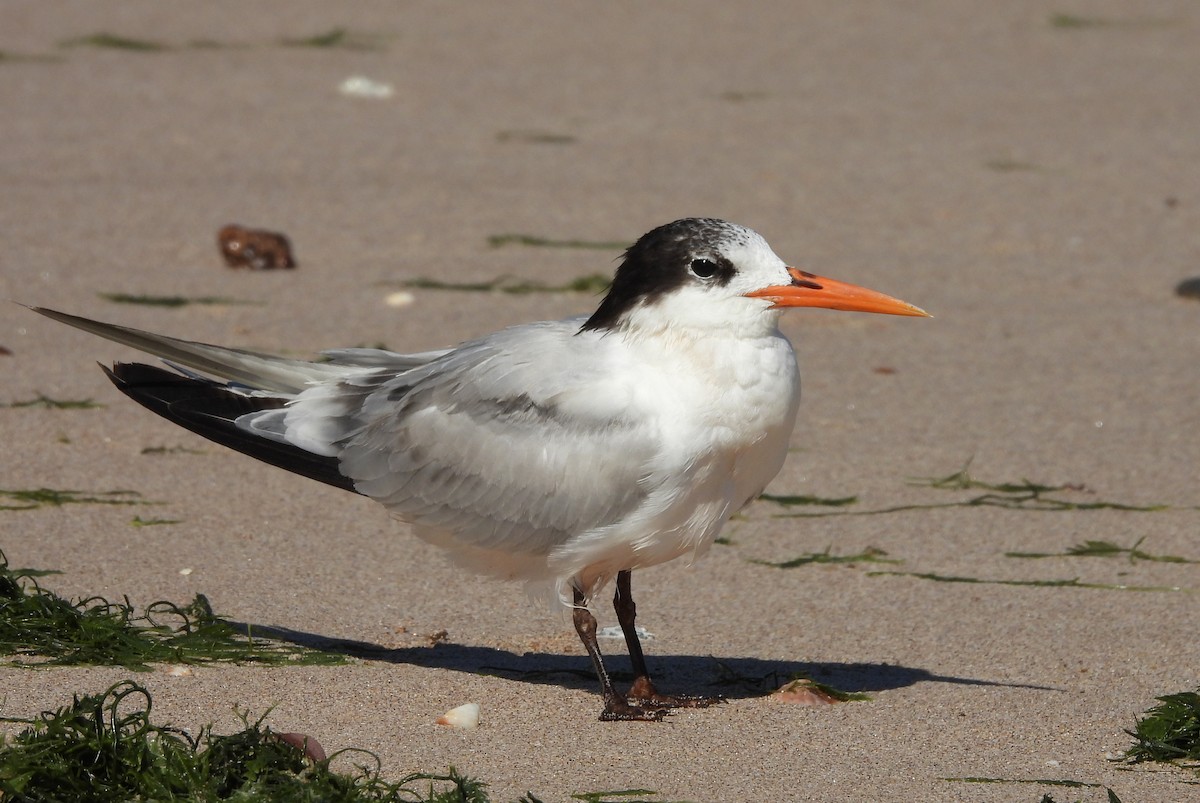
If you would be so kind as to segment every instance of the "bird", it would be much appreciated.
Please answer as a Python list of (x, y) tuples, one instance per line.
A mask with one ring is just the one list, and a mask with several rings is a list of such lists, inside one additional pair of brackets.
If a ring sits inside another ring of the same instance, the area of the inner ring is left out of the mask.
[[(928, 317), (922, 309), (881, 293), (791, 267), (776, 255), (762, 235), (746, 227), (714, 218), (685, 218), (657, 227), (626, 248), (607, 293), (591, 315), (518, 325), (442, 350), (408, 354), (369, 348), (338, 348), (307, 361), (193, 342), (32, 306), (51, 319), (160, 357), (167, 367), (119, 362), (103, 369), (118, 389), (151, 411), (210, 440), (281, 468), (376, 500), (422, 539), (443, 548), (453, 561), (479, 573), (550, 590), (567, 609), (600, 683), (602, 721), (660, 720), (674, 708), (707, 706), (720, 698), (661, 694), (649, 674), (637, 631), (631, 572), (708, 550), (729, 518), (760, 495), (784, 464), (799, 404), (799, 375), (793, 346), (777, 326), (786, 308), (804, 307)], [(618, 693), (604, 665), (590, 603), (614, 580), (613, 606), (628, 647), (634, 680), (626, 693)]]

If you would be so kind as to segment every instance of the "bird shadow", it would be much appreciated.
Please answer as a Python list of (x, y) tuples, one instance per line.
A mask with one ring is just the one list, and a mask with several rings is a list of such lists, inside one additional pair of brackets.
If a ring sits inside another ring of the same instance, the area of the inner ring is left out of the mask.
[[(731, 699), (759, 697), (798, 677), (812, 679), (847, 693), (867, 693), (898, 689), (926, 682), (1063, 692), (1065, 688), (937, 674), (918, 667), (882, 663), (810, 662), (707, 655), (661, 655), (648, 657), (649, 668), (660, 688), (666, 692), (709, 693)], [(288, 642), (319, 651), (367, 660), (502, 677), (525, 683), (591, 690), (599, 683), (587, 655), (536, 652), (519, 653), (492, 647), (438, 642), (428, 646), (392, 648), (369, 642), (341, 639), (280, 627), (231, 623), (247, 634)], [(606, 666), (615, 682), (630, 682), (633, 678), (626, 655), (606, 656)]]

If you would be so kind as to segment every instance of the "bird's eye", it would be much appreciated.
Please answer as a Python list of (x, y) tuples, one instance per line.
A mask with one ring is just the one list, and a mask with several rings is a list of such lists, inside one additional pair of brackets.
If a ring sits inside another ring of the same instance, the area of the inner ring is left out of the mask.
[(718, 270), (718, 266), (716, 262), (710, 259), (702, 258), (696, 258), (690, 264), (691, 272), (699, 278), (710, 278), (716, 274)]

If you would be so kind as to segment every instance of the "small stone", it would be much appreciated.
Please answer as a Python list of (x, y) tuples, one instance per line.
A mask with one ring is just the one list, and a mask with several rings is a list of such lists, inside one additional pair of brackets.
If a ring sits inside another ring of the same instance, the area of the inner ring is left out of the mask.
[(228, 266), (234, 268), (246, 267), (254, 270), (291, 269), (296, 267), (288, 238), (280, 233), (263, 230), (252, 229), (231, 223), (219, 230), (217, 239), (223, 258)]

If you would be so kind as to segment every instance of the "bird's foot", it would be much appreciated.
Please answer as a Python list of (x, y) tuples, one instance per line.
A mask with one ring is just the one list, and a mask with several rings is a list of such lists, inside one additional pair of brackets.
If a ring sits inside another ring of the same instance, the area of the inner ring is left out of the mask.
[(726, 701), (721, 697), (707, 697), (695, 695), (665, 695), (658, 692), (648, 677), (643, 675), (636, 679), (627, 694), (623, 697), (612, 691), (611, 687), (606, 687), (603, 695), (605, 706), (599, 717), (600, 721), (660, 721), (675, 708), (701, 708)]
[(604, 708), (599, 717), (600, 721), (661, 721), (669, 711), (669, 707), (657, 706), (645, 706), (631, 703), (624, 699), (615, 696), (610, 699), (606, 699)]
[(633, 706), (648, 709), (668, 710), (676, 708), (701, 708), (724, 702), (724, 697), (709, 697), (697, 695), (666, 695), (659, 693), (649, 678), (643, 675), (635, 679), (626, 697), (628, 703)]

